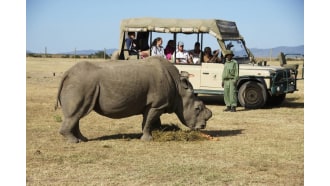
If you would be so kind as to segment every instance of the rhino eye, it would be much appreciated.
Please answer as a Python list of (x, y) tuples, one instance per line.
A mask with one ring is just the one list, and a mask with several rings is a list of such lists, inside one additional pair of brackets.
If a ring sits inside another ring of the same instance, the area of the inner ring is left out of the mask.
[(198, 114), (202, 109), (202, 106), (201, 105), (197, 105), (195, 108), (195, 110)]

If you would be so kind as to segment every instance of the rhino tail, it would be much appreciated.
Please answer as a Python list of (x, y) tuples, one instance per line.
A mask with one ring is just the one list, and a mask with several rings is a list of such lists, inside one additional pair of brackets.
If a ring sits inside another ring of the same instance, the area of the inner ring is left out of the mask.
[(60, 96), (63, 86), (63, 84), (65, 80), (68, 76), (68, 75), (69, 74), (65, 73), (61, 80), (61, 82), (60, 82), (57, 94), (56, 101), (54, 108), (54, 110), (58, 110), (56, 109), (60, 106), (58, 105), (61, 105)]

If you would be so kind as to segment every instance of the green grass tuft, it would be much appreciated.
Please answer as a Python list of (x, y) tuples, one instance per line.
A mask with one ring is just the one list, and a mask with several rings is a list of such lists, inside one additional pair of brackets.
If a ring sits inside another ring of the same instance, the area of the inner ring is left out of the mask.
[(62, 120), (61, 116), (57, 115), (55, 115), (54, 118), (55, 121), (58, 122), (62, 122)]

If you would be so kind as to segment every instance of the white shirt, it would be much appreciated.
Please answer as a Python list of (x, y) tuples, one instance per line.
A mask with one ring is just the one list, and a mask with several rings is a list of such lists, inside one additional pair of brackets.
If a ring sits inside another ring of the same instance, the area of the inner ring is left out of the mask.
[(188, 54), (188, 52), (184, 50), (185, 51), (178, 51), (177, 49), (176, 54), (176, 59), (179, 60), (179, 63), (188, 63), (189, 52)]
[(152, 46), (151, 51), (151, 56), (160, 56), (166, 58), (165, 53), (164, 55), (164, 50), (162, 46), (158, 47), (156, 46)]

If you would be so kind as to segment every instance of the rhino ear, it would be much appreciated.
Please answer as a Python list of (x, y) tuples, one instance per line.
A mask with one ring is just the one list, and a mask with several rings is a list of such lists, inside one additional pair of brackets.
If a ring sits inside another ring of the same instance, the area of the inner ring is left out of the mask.
[(180, 79), (182, 86), (186, 89), (190, 88), (189, 87), (189, 85), (188, 78), (181, 76)]
[(189, 77), (189, 73), (186, 71), (181, 71), (180, 76), (181, 78), (184, 77), (188, 79)]
[(186, 77), (188, 80), (190, 77), (194, 77), (194, 74), (190, 74), (186, 71), (181, 71), (180, 76), (181, 77)]
[(188, 90), (193, 91), (192, 85), (191, 85), (189, 81), (189, 77), (193, 77), (193, 75), (188, 73), (189, 72), (183, 71), (181, 71), (180, 75), (180, 79), (182, 86), (186, 89), (190, 89)]
[(181, 71), (180, 75), (180, 79), (181, 83), (185, 89), (188, 89), (189, 85), (188, 81), (189, 77), (189, 73), (185, 71)]

